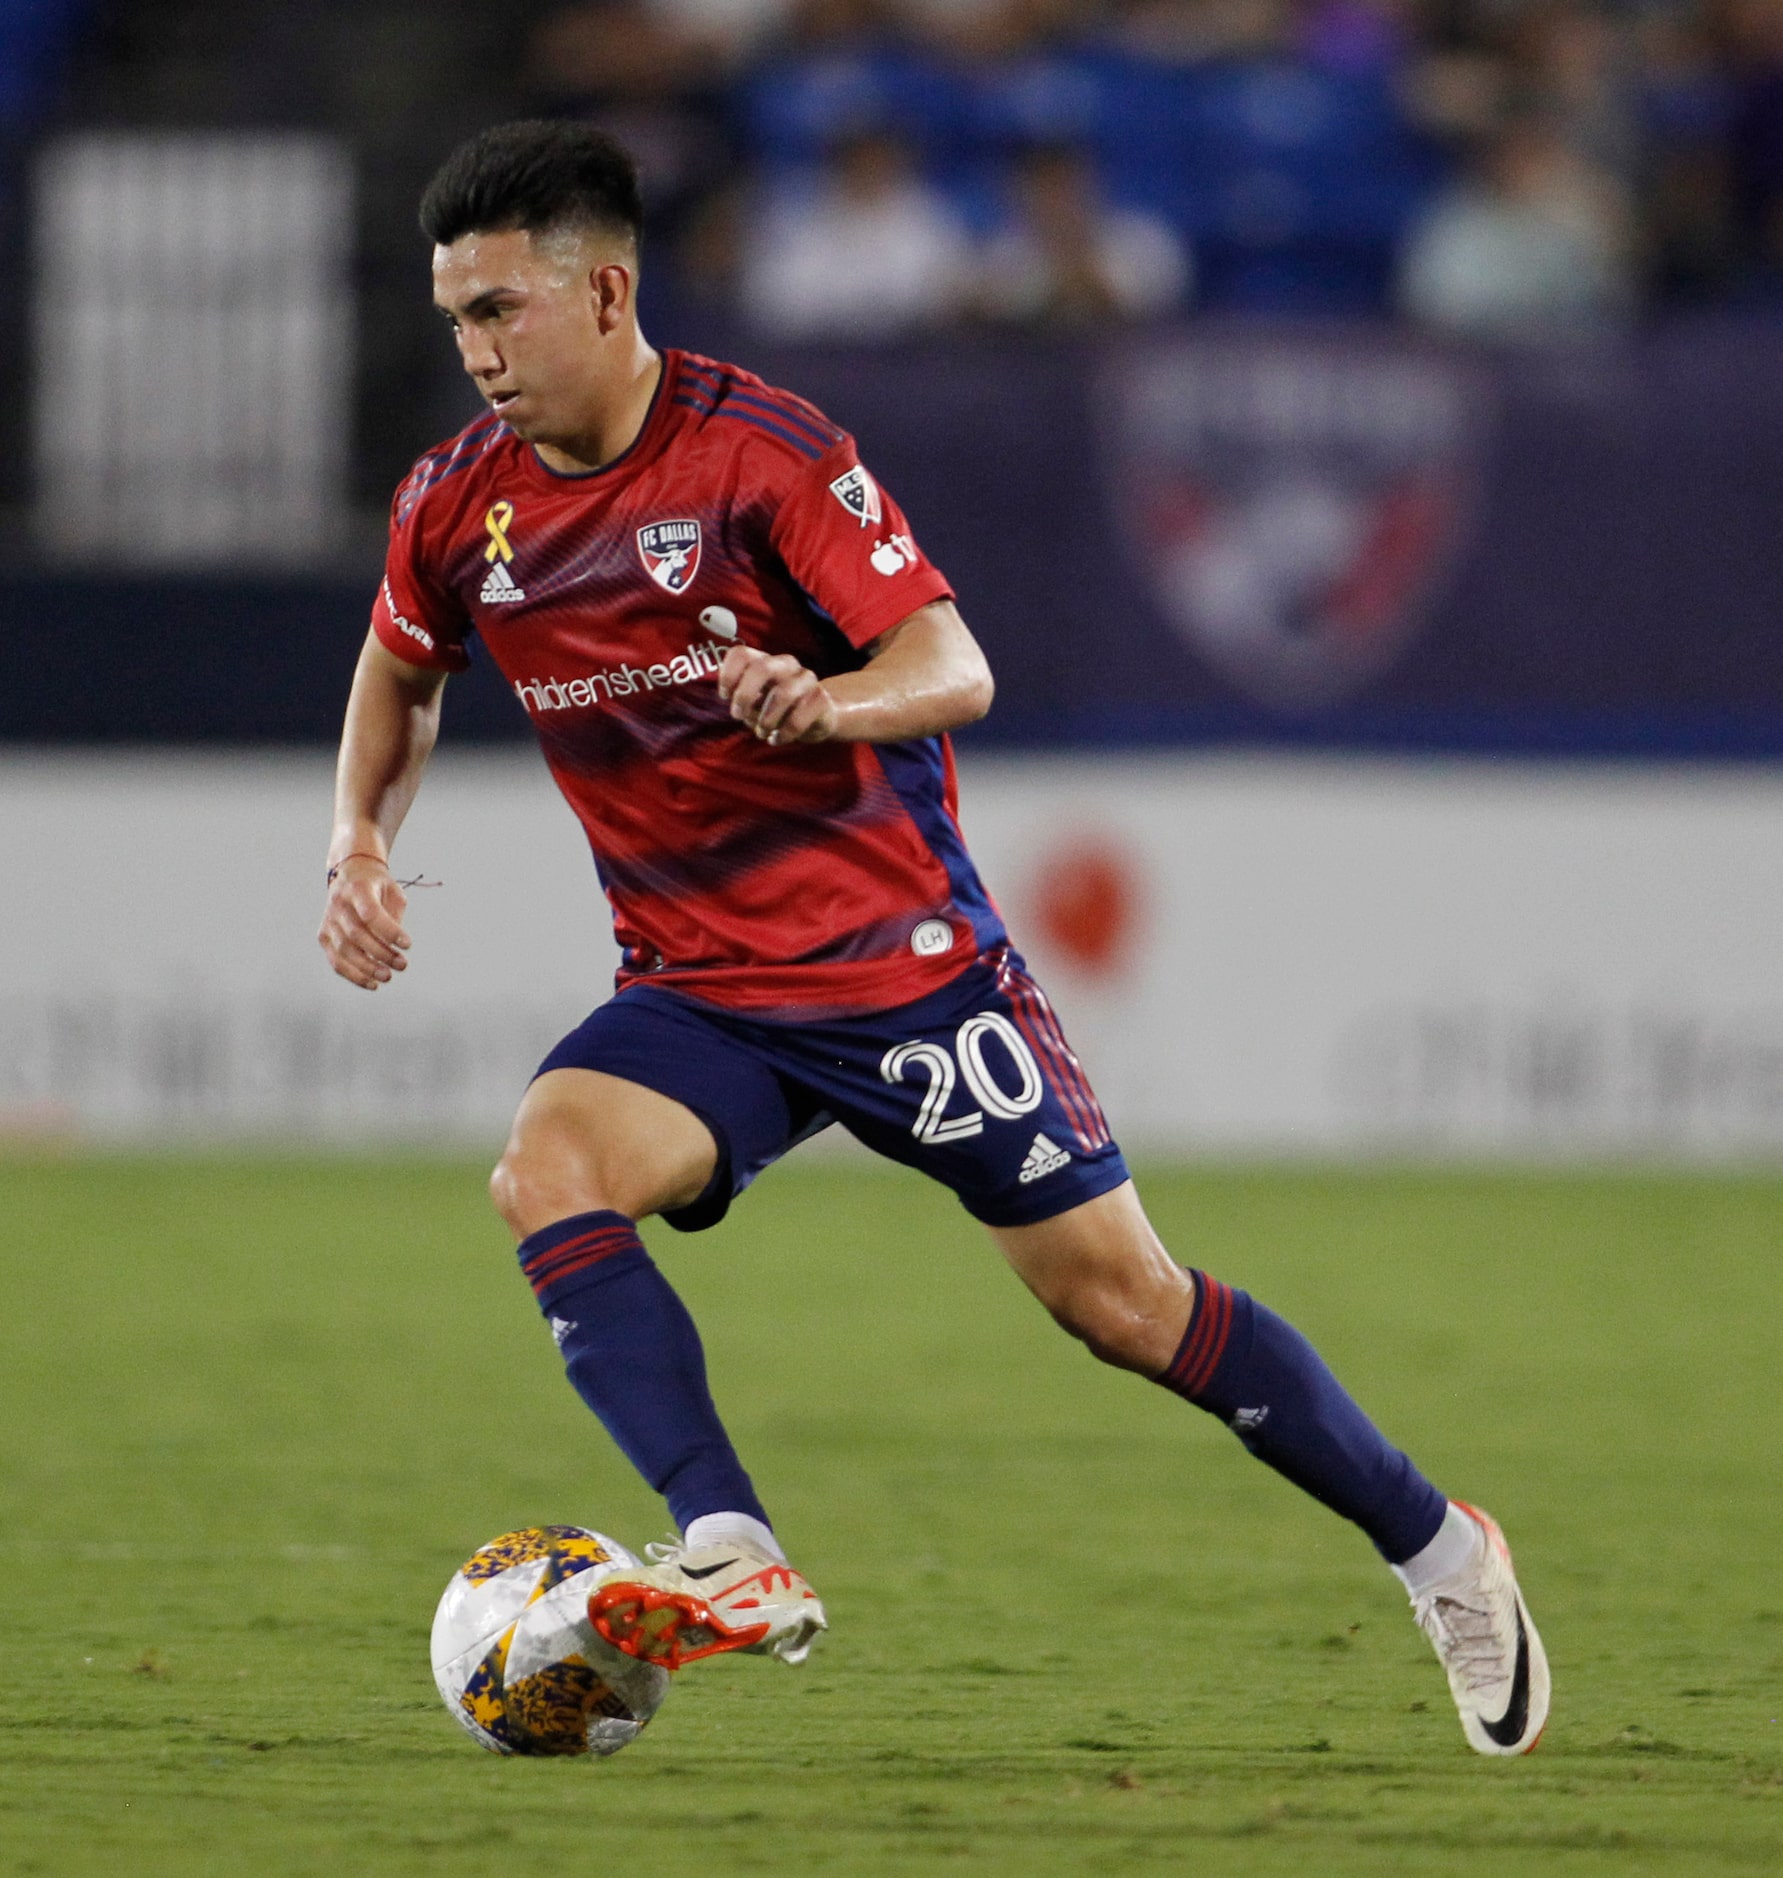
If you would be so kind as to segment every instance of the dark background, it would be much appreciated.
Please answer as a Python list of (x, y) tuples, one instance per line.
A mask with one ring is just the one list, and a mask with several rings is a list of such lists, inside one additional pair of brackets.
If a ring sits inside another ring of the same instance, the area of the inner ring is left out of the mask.
[[(47, 560), (33, 542), (28, 344), (0, 350), (0, 738), (25, 744), (329, 742), (375, 582), (388, 493), (416, 456), (474, 408), (428, 300), (414, 202), (437, 161), (466, 133), (519, 112), (557, 111), (692, 137), (691, 184), (659, 193), (643, 288), (650, 336), (731, 357), (812, 398), (852, 430), (958, 591), (999, 672), (999, 708), (973, 739), (1035, 744), (1201, 743), (1773, 759), (1783, 755), (1783, 473), (1783, 24), (1757, 7), (1281, 6), (1266, 31), (1219, 36), (1213, 0), (1076, 0), (1027, 13), (994, 44), (933, 43), (876, 0), (808, 0), (739, 65), (686, 53), (662, 80), (600, 57), (655, 30), (640, 0), (581, 7), (322, 0), (0, 0), (0, 253), (29, 281), (31, 163), (49, 139), (79, 129), (322, 128), (342, 140), (357, 174), (353, 439), (338, 542), (299, 575), (231, 565), (149, 573)], [(1255, 329), (1283, 348), (1363, 347), (1394, 324), (1393, 261), (1431, 201), (1468, 176), (1498, 124), (1537, 108), (1570, 129), (1632, 206), (1631, 301), (1623, 317), (1529, 344), (1439, 340), (1477, 373), (1481, 413), (1463, 537), (1396, 651), (1340, 695), (1288, 708), (1236, 683), (1162, 612), (1111, 466), (1097, 388), (1113, 335), (1094, 321), (961, 327), (888, 345), (786, 346), (747, 328), (704, 258), (735, 197), (807, 159), (798, 112), (844, 66), (880, 116), (896, 108), (933, 174), (966, 205), (991, 201), (1014, 134), (1011, 98), (1040, 99), (1062, 71), (1103, 102), (1074, 125), (1114, 194), (1168, 214), (1193, 250), (1199, 285), (1182, 318), (1195, 334)], [(1566, 93), (1564, 61), (1530, 34), (1563, 17), (1622, 37), (1586, 105)], [(1272, 155), (1236, 104), (1245, 86), (1287, 79), (1306, 87), (1311, 130)], [(525, 736), (524, 719), (483, 668), (450, 689), (450, 735), (495, 740)], [(1460, 72), (1496, 101), (1478, 124), (1427, 105)], [(596, 49), (574, 72), (552, 60), (566, 20)], [(1245, 218), (1265, 182), (1292, 212)], [(976, 128), (948, 119), (944, 97), (978, 99)]]
[[(1101, 465), (1094, 346), (1003, 340), (889, 351), (739, 349), (749, 364), (805, 393), (857, 433), (868, 461), (906, 507), (923, 542), (952, 580), (999, 673), (999, 703), (975, 741), (1074, 744), (1234, 742), (1599, 755), (1783, 757), (1783, 353), (1770, 326), (1721, 320), (1676, 326), (1589, 356), (1471, 360), (1489, 407), (1466, 534), (1425, 615), (1387, 665), (1349, 698), (1313, 709), (1269, 709), (1230, 684), (1161, 613)], [(12, 566), (0, 575), (0, 738), (73, 742), (324, 742), (332, 739), (377, 575), (376, 543), (364, 538), (342, 553), (340, 566), (302, 578), (222, 574), (124, 578)], [(525, 718), (485, 664), (448, 688), (450, 735), (490, 741), (528, 736)], [(1291, 331), (1274, 342), (1291, 350), (1312, 336)]]

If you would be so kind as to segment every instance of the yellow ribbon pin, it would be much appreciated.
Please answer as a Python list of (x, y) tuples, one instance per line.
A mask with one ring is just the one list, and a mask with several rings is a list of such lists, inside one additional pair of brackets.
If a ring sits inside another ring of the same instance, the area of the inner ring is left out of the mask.
[(504, 563), (512, 562), (513, 550), (508, 541), (506, 531), (513, 521), (514, 509), (510, 502), (502, 500), (491, 506), (486, 515), (485, 524), (490, 540), (484, 556), (491, 564), (499, 560)]

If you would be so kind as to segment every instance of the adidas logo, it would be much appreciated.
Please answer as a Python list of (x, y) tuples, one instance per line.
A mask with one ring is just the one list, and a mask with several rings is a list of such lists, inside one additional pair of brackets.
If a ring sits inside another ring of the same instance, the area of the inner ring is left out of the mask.
[(1043, 1133), (1036, 1133), (1018, 1177), (1020, 1184), (1026, 1184), (1046, 1176), (1068, 1165), (1071, 1158), (1068, 1152), (1062, 1149)]
[(556, 1345), (561, 1349), (568, 1335), (576, 1329), (576, 1322), (553, 1315), (549, 1320), (549, 1326)]
[(490, 569), (480, 591), (479, 598), (486, 603), (501, 603), (521, 601), (525, 598), (525, 590), (515, 582), (503, 562), (497, 561)]

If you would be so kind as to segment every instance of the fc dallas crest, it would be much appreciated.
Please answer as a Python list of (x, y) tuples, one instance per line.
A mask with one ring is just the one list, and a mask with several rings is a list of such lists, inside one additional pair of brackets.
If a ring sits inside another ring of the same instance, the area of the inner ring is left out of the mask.
[(1181, 635), (1238, 689), (1260, 703), (1291, 711), (1342, 703), (1389, 665), (1419, 624), (1426, 605), (1455, 556), (1473, 498), (1481, 397), (1465, 366), (1407, 345), (1246, 336), (1178, 338), (1136, 345), (1116, 355), (1104, 387), (1108, 453), (1120, 512), (1164, 614)]
[(690, 518), (649, 523), (637, 530), (636, 538), (641, 561), (653, 580), (671, 594), (679, 595), (690, 587), (698, 571), (702, 542), (700, 523)]

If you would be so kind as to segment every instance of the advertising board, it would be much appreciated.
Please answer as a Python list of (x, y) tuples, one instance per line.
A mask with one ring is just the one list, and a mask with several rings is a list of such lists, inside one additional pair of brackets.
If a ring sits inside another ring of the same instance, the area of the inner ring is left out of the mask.
[[(1500, 764), (1178, 754), (1108, 758), (977, 758), (962, 768), (962, 817), (973, 850), (1126, 1143), (1176, 1154), (1767, 1157), (1783, 1154), (1783, 775), (1761, 769)], [(0, 1127), (116, 1139), (499, 1147), (515, 1101), (543, 1051), (608, 992), (616, 956), (586, 847), (534, 756), (442, 753), (395, 853), (412, 889), (413, 968), (374, 995), (333, 979), (315, 945), (330, 784), (324, 757), (7, 757), (0, 862), (20, 892), (0, 935)]]

